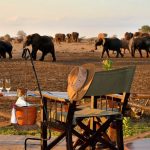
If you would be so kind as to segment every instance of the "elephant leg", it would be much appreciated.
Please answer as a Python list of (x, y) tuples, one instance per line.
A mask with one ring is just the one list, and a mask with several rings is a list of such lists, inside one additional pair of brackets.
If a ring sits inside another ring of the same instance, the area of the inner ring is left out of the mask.
[(55, 51), (51, 52), (53, 60), (54, 63), (56, 61), (55, 52), (53, 52)]
[(126, 49), (130, 52), (128, 53), (131, 53), (130, 48)]
[(124, 48), (124, 53), (125, 55), (126, 48)]
[(103, 58), (103, 56), (105, 52), (104, 48), (102, 52), (101, 58)]
[(2, 52), (0, 48), (0, 59), (2, 56)]
[(131, 49), (131, 56), (134, 57), (135, 57), (135, 49)]
[(26, 56), (27, 50), (25, 49), (23, 49), (22, 56), (22, 58), (26, 58)]
[(32, 52), (31, 55), (34, 61), (35, 59), (36, 61), (36, 56), (35, 52)]
[(9, 59), (13, 58), (12, 57), (12, 53), (10, 52), (8, 52), (9, 55)]
[(51, 49), (50, 53), (51, 53), (53, 59), (52, 62), (55, 62), (56, 60), (55, 52), (54, 45)]
[(109, 54), (109, 50), (107, 48), (106, 50), (107, 56), (110, 57)]
[(150, 50), (146, 49), (147, 56), (146, 56), (148, 59), (149, 55), (149, 51)]
[(119, 56), (119, 52), (117, 50), (116, 58), (120, 57)]
[(33, 60), (37, 60), (36, 59), (37, 50), (32, 50), (31, 55), (33, 59)]
[(97, 50), (97, 45), (95, 45), (95, 50)]
[(42, 54), (41, 58), (38, 60), (43, 61), (45, 57), (45, 56), (47, 53), (43, 51)]
[(5, 48), (1, 47), (0, 50), (0, 57), (1, 55), (0, 59), (2, 56), (2, 58), (6, 58), (6, 53)]
[(116, 53), (116, 58), (118, 58), (120, 53), (120, 49), (116, 49), (117, 55)]
[(141, 59), (143, 57), (142, 54), (141, 49), (138, 49)]
[(121, 52), (120, 48), (119, 51), (118, 51), (122, 58), (124, 56)]
[(6, 52), (3, 51), (1, 55), (3, 58), (6, 58)]
[(6, 53), (4, 53), (3, 58), (6, 58)]
[(121, 57), (123, 57), (125, 56), (121, 53), (120, 52)]

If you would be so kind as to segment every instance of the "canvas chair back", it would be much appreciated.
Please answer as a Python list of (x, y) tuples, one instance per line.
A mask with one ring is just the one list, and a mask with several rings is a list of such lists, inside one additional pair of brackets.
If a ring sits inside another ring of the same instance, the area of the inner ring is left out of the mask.
[[(96, 72), (93, 80), (88, 90), (85, 95), (86, 96), (93, 96), (93, 98), (100, 96), (106, 95), (104, 96), (107, 98), (112, 99), (112, 101), (117, 100), (118, 102), (118, 99), (120, 103), (118, 103), (119, 107), (119, 109), (122, 113), (124, 116), (126, 109), (126, 108), (130, 94), (131, 85), (132, 83), (135, 70), (136, 67), (134, 66), (129, 66), (131, 67), (126, 67), (112, 70)], [(95, 101), (95, 105), (96, 105), (97, 102), (93, 99), (93, 101)], [(96, 107), (98, 106), (90, 106), (92, 107)], [(116, 94), (121, 94), (119, 95), (114, 95)]]
[(135, 66), (131, 66), (131, 67), (122, 68), (108, 71), (104, 71), (96, 72), (93, 80), (88, 90), (85, 95), (86, 96), (99, 96), (109, 94), (113, 94), (126, 92), (126, 93), (130, 92), (131, 85), (132, 83), (133, 77), (135, 70)]

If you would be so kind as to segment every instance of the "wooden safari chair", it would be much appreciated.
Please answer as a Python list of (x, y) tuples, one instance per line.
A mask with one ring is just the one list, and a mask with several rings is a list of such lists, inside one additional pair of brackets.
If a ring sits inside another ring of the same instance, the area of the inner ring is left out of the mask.
[[(43, 93), (44, 109), (44, 114), (42, 122), (41, 145), (41, 150), (55, 149), (55, 146), (64, 138), (66, 138), (66, 150), (72, 150), (76, 149), (83, 150), (90, 146), (93, 150), (98, 143), (103, 147), (112, 149), (113, 150), (124, 150), (123, 135), (123, 129), (122, 125), (123, 115), (125, 112), (128, 101), (131, 86), (135, 70), (135, 66), (131, 66), (113, 70), (96, 72), (92, 81), (89, 87), (82, 100), (86, 103), (86, 101), (90, 101), (90, 105), (85, 107), (83, 104), (76, 101), (69, 101), (68, 97), (66, 92), (54, 93), (56, 92), (47, 92)], [(116, 128), (116, 142), (112, 141), (112, 140), (108, 134), (108, 128), (115, 122)], [(53, 140), (48, 140), (47, 129), (57, 131), (61, 134)]]

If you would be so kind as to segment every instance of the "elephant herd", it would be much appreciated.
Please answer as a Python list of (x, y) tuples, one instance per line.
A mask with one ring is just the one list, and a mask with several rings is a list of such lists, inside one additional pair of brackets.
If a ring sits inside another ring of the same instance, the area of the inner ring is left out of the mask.
[(65, 41), (69, 43), (72, 42), (78, 42), (79, 37), (79, 33), (77, 32), (71, 32), (73, 33), (69, 33), (65, 35), (66, 34), (60, 33), (55, 34), (55, 39), (56, 43), (65, 42)]
[[(145, 50), (147, 55), (147, 57), (149, 57), (150, 49), (150, 36), (149, 34), (143, 35), (134, 34), (126, 31), (125, 36), (123, 39), (119, 39), (115, 37), (111, 38), (107, 38), (106, 36), (99, 36), (99, 38), (97, 42), (95, 44), (95, 50), (98, 48), (96, 47), (102, 45), (103, 47), (103, 49), (101, 57), (103, 58), (105, 52), (106, 52), (108, 57), (110, 57), (109, 55), (109, 51), (112, 50), (112, 51), (116, 51), (116, 57), (119, 57), (119, 54), (122, 58), (124, 56), (121, 51), (121, 49), (124, 49), (124, 54), (126, 49), (128, 49), (131, 54), (132, 57), (135, 57), (135, 53), (136, 49), (139, 53), (141, 58), (142, 56), (142, 50)], [(35, 34), (29, 35), (26, 38), (23, 45), (23, 50), (24, 48), (22, 55), (23, 59), (26, 55), (25, 47), (31, 45), (32, 47), (31, 58), (32, 56), (33, 60), (36, 60), (37, 52), (39, 49), (42, 53), (40, 60), (43, 61), (46, 55), (49, 53), (52, 55), (52, 61), (55, 62), (56, 60), (55, 52), (54, 43), (52, 38), (48, 36), (42, 36), (36, 33)], [(0, 40), (0, 57), (6, 58), (6, 52), (9, 56), (9, 58), (12, 58), (12, 51), (13, 47), (11, 44), (11, 43)], [(73, 34), (69, 34), (66, 36), (73, 38), (74, 41), (77, 41), (78, 39), (79, 34), (78, 34), (75, 32), (71, 33)], [(56, 34), (58, 35), (54, 37), (56, 38), (57, 36), (62, 38), (61, 40), (65, 40), (65, 36), (63, 37), (62, 34)]]
[[(32, 46), (32, 50), (31, 55), (34, 61), (35, 59), (36, 61), (37, 52), (39, 49), (42, 53), (40, 60), (43, 61), (46, 55), (49, 53), (52, 55), (52, 61), (54, 62), (56, 61), (55, 50), (53, 40), (53, 38), (48, 36), (42, 36), (36, 33), (35, 34), (29, 35), (26, 38), (23, 45), (23, 49), (22, 58), (26, 57), (26, 52), (27, 52), (25, 48), (30, 45)], [(6, 53), (8, 53), (10, 59), (11, 57), (12, 59), (12, 48), (13, 48), (11, 43), (3, 41), (0, 41), (0, 57), (6, 58)], [(67, 35), (67, 39), (73, 42), (77, 42), (78, 41), (79, 33), (75, 32), (73, 32), (70, 34), (68, 33), (65, 37), (65, 34), (56, 34), (55, 37), (55, 41), (58, 42), (65, 41)]]
[(135, 57), (135, 52), (137, 49), (140, 55), (140, 57), (144, 57), (142, 55), (142, 50), (145, 50), (147, 55), (147, 57), (149, 57), (150, 49), (150, 35), (148, 34), (137, 35), (139, 34), (138, 32), (136, 33), (135, 34), (126, 32), (125, 35), (125, 37), (128, 41), (129, 39), (129, 46), (131, 50), (131, 53), (132, 57)]
[(103, 58), (105, 52), (106, 52), (108, 57), (110, 57), (109, 55), (109, 51), (112, 50), (117, 52), (116, 57), (119, 57), (119, 53), (122, 58), (123, 56), (121, 49), (124, 49), (124, 54), (126, 49), (128, 49), (131, 54), (132, 57), (135, 57), (135, 51), (138, 51), (140, 55), (140, 57), (144, 57), (142, 55), (142, 50), (145, 50), (147, 55), (145, 56), (148, 57), (149, 57), (150, 49), (150, 35), (148, 34), (140, 34), (137, 32), (134, 34), (130, 32), (126, 32), (125, 34), (125, 38), (121, 39), (119, 39), (115, 37), (111, 38), (106, 38), (104, 35), (103, 37), (101, 36), (95, 44), (95, 50), (98, 48), (96, 47), (101, 45), (103, 46), (103, 50), (102, 53), (101, 58)]

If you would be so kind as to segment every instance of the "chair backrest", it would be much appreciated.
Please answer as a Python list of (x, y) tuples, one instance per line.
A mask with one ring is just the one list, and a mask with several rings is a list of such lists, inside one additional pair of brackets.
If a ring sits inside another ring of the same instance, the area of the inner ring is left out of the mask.
[[(91, 96), (93, 102), (91, 106), (92, 108), (97, 107), (98, 107), (97, 104), (96, 99), (98, 99), (98, 97), (104, 96), (106, 100), (106, 110), (107, 108), (107, 102), (109, 106), (108, 107), (113, 109), (114, 108), (118, 108), (120, 112), (124, 115), (129, 112), (126, 111), (127, 109), (128, 100), (130, 95), (130, 90), (133, 79), (134, 74), (135, 70), (135, 66), (129, 66), (131, 67), (126, 67), (118, 69), (107, 71), (96, 72), (93, 80), (85, 96)], [(101, 108), (103, 107), (101, 106), (100, 106)]]
[(125, 92), (128, 93), (130, 92), (131, 85), (132, 83), (135, 70), (135, 66), (129, 66), (131, 67), (126, 67), (112, 70), (108, 71), (104, 71), (96, 72), (94, 76), (94, 78), (88, 90), (85, 95), (86, 96), (100, 96), (110, 94), (117, 94)]

